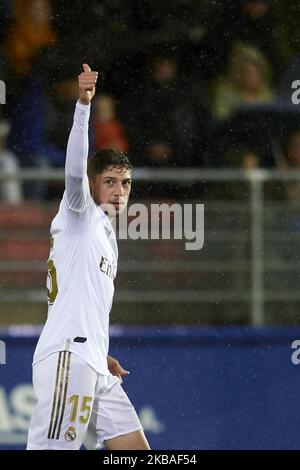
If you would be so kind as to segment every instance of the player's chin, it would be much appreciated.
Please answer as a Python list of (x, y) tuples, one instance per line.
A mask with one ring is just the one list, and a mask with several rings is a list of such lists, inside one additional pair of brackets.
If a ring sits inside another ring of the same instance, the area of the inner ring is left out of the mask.
[(113, 203), (111, 209), (111, 216), (116, 217), (121, 215), (124, 211), (126, 207), (126, 204), (124, 203)]
[(120, 205), (116, 207), (115, 208), (115, 212), (116, 216), (117, 216), (121, 215), (124, 211), (126, 207), (126, 204), (122, 204), (124, 205)]

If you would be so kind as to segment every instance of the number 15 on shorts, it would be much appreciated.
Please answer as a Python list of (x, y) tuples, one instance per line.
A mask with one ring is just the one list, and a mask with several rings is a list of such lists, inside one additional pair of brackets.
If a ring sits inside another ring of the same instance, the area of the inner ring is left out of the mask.
[(79, 419), (80, 424), (85, 424), (89, 422), (90, 416), (91, 414), (93, 397), (87, 396), (82, 397), (82, 398), (78, 395), (72, 395), (69, 399), (69, 403), (70, 403), (72, 407), (71, 411), (70, 420), (71, 422), (75, 422)]

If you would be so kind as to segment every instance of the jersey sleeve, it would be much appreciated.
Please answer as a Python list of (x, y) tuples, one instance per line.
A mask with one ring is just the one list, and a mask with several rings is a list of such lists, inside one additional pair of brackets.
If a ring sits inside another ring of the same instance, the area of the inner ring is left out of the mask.
[(70, 210), (78, 212), (83, 212), (86, 208), (90, 195), (87, 173), (87, 163), (89, 143), (88, 142), (88, 130), (90, 111), (90, 105), (83, 105), (77, 101), (76, 105), (73, 124), (69, 137), (67, 146), (65, 170), (65, 185), (66, 187), (64, 197), (67, 205)]

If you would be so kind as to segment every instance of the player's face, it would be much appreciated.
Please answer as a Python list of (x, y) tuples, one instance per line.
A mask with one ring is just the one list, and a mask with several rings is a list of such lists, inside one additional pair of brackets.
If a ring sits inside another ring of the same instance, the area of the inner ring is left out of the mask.
[(111, 167), (98, 174), (94, 180), (90, 180), (90, 184), (91, 194), (96, 204), (108, 204), (114, 206), (114, 214), (109, 215), (120, 215), (126, 207), (131, 189), (131, 171), (125, 168), (115, 167)]

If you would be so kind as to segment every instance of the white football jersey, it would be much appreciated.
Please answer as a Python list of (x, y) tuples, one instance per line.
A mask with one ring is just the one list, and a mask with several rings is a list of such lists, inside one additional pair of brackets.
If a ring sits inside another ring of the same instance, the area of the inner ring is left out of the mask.
[(48, 317), (38, 342), (34, 356), (33, 364), (43, 359), (53, 352), (68, 350), (79, 356), (100, 374), (108, 375), (107, 358), (109, 346), (109, 316), (112, 304), (114, 291), (114, 280), (117, 269), (118, 248), (112, 224), (106, 214), (94, 201), (90, 195), (86, 173), (86, 164), (88, 148), (87, 137), (88, 129), (89, 107), (77, 103), (73, 126), (68, 143), (66, 165), (66, 190), (61, 201), (58, 213), (53, 220), (51, 227), (51, 246), (48, 267), (47, 289), (48, 295)]

